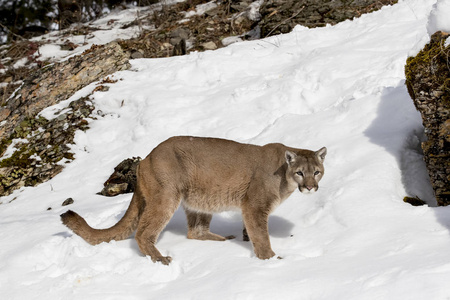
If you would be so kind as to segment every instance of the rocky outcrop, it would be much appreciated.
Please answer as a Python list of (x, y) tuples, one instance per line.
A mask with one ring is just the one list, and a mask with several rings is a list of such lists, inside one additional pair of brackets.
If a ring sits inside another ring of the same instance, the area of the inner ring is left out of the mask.
[(24, 82), (21, 88), (14, 94), (9, 99), (0, 110), (0, 122), (4, 122), (0, 129), (0, 140), (7, 138), (13, 133), (18, 124), (26, 118), (32, 118), (43, 109), (59, 102), (67, 99), (78, 90), (93, 82), (97, 81), (117, 71), (129, 68), (128, 56), (117, 43), (111, 43), (106, 45), (100, 46), (95, 45), (86, 51), (81, 55), (70, 58), (66, 61), (49, 65), (38, 70), (30, 75)]
[(129, 50), (133, 58), (147, 58), (164, 57), (187, 54), (191, 51), (198, 51), (213, 50), (225, 46), (222, 42), (224, 38), (232, 36), (243, 36), (257, 25), (258, 17), (251, 14), (255, 9), (252, 4), (253, 0), (231, 1), (223, 1), (195, 0), (182, 2), (175, 5), (162, 7), (164, 8), (154, 12), (152, 18), (152, 25), (157, 29), (142, 32), (140, 36), (136, 38), (120, 41), (120, 45), (125, 49)]
[(70, 103), (68, 108), (60, 115), (52, 120), (48, 120), (42, 117), (34, 118), (24, 118), (14, 130), (14, 132), (11, 136), (11, 147), (15, 148), (14, 152), (0, 161), (0, 195), (7, 195), (16, 189), (25, 186), (34, 186), (50, 179), (62, 171), (64, 164), (74, 159), (73, 155), (70, 151), (70, 143), (72, 145), (76, 130), (87, 130), (88, 124), (86, 118), (90, 115), (94, 108), (88, 97), (84, 97)]
[(267, 0), (261, 7), (262, 20), (258, 23), (261, 29), (261, 37), (280, 34), (289, 32), (298, 24), (311, 28), (324, 26), (327, 24), (333, 25), (346, 20), (361, 16), (362, 14), (371, 12), (379, 9), (385, 5), (391, 5), (398, 2), (395, 0), (339, 0), (327, 1), (305, 0)]
[[(65, 112), (50, 120), (37, 116), (43, 109), (67, 99), (77, 91), (90, 83), (97, 81), (112, 73), (129, 68), (128, 55), (117, 43), (111, 43), (103, 46), (93, 46), (82, 54), (63, 62), (50, 65), (32, 74), (24, 82), (22, 86), (5, 104), (0, 110), (0, 153), (2, 157), (0, 161), (0, 195), (8, 195), (14, 190), (24, 186), (32, 186), (48, 180), (60, 172), (63, 168), (64, 163), (74, 159), (68, 145), (72, 144), (76, 130), (86, 130), (88, 126), (87, 120), (94, 108), (88, 97), (83, 97), (70, 103)], [(95, 91), (103, 90), (101, 84)]]
[(449, 33), (437, 32), (431, 37), (431, 41), (414, 57), (408, 58), (405, 68), (406, 78), (406, 84), (410, 95), (416, 107), (421, 114), (423, 123), (428, 140), (422, 144), (424, 156), (428, 171), (438, 204), (442, 206), (450, 205), (450, 88), (450, 69), (449, 65), (450, 53), (450, 46), (445, 47), (445, 42), (449, 37)]

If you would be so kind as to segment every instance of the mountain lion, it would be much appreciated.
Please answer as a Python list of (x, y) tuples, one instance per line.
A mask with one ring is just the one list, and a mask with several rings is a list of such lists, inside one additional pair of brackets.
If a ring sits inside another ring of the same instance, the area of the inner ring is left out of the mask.
[(187, 238), (192, 239), (224, 241), (228, 238), (209, 232), (212, 214), (236, 208), (242, 210), (245, 231), (252, 243), (256, 256), (261, 259), (269, 259), (275, 255), (270, 244), (268, 229), (268, 215), (297, 188), (303, 193), (309, 194), (317, 191), (319, 182), (324, 174), (323, 162), (327, 151), (325, 146), (316, 152), (288, 147), (281, 144), (268, 144), (264, 146), (244, 144), (224, 139), (180, 136), (171, 138), (158, 145), (137, 167), (137, 186), (128, 209), (122, 219), (115, 225), (107, 229), (92, 229), (82, 217), (70, 210), (61, 215), (62, 222), (74, 232), (92, 245), (110, 241), (126, 239), (136, 230), (135, 238), (142, 253), (151, 257), (152, 261), (159, 261), (165, 264), (170, 264), (171, 256), (162, 256), (155, 246), (158, 237), (181, 203), (187, 216), (188, 229)]

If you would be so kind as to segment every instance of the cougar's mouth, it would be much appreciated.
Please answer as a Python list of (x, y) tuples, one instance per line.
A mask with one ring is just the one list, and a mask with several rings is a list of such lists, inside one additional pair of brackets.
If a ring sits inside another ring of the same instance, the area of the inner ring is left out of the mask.
[(306, 194), (311, 194), (315, 193), (318, 189), (319, 188), (315, 186), (309, 187), (311, 186), (300, 186), (298, 187), (300, 192)]

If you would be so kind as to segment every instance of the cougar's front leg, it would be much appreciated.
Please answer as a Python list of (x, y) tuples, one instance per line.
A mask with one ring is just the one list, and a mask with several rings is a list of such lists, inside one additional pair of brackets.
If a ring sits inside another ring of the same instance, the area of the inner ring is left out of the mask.
[(244, 223), (245, 228), (251, 241), (253, 245), (254, 251), (257, 257), (261, 259), (268, 259), (276, 255), (271, 248), (270, 240), (268, 230), (268, 218), (270, 210), (255, 204), (256, 203), (249, 203), (251, 200), (244, 204), (242, 208), (242, 212)]

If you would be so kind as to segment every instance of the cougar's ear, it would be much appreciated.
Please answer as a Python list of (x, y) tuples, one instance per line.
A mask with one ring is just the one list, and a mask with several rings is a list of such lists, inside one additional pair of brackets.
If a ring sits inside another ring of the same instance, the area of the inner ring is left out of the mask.
[(288, 165), (291, 166), (295, 160), (295, 159), (297, 156), (296, 154), (288, 150), (286, 150), (285, 154), (285, 158)]
[(324, 160), (327, 153), (327, 149), (326, 147), (322, 147), (322, 148), (315, 152), (316, 157), (318, 158), (321, 163), (323, 163)]

